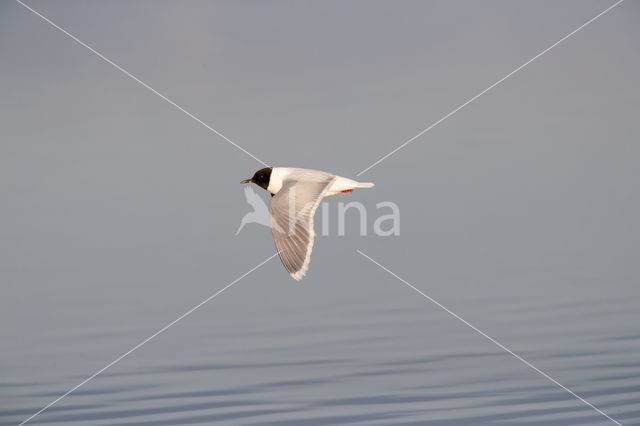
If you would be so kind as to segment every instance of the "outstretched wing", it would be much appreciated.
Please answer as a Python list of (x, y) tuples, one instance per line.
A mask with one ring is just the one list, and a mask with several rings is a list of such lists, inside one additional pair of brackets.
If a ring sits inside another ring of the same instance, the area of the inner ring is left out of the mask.
[(271, 219), (271, 227), (276, 247), (283, 265), (295, 280), (299, 280), (303, 278), (308, 268), (315, 234), (313, 227), (313, 220), (314, 214), (320, 202), (335, 179), (334, 175), (327, 175), (316, 181), (306, 181), (286, 180), (280, 190), (271, 200), (269, 207)]

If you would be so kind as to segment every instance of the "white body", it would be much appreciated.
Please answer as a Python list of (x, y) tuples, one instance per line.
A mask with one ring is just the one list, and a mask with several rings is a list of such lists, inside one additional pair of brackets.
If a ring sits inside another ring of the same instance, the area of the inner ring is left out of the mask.
[(335, 177), (335, 179), (325, 195), (326, 196), (334, 195), (357, 188), (371, 188), (375, 184), (367, 182), (358, 182), (354, 180), (339, 176), (334, 175), (330, 173), (315, 170), (298, 168), (278, 167), (273, 167), (272, 170), (269, 183), (267, 190), (274, 195), (279, 192), (283, 185), (283, 181), (290, 178), (303, 182), (305, 181), (314, 182), (324, 180), (330, 176)]
[(325, 196), (337, 194), (343, 192), (349, 192), (355, 188), (368, 188), (373, 187), (374, 183), (362, 183), (326, 172), (314, 170), (295, 168), (274, 167), (271, 171), (267, 190), (274, 195), (271, 200), (269, 206), (272, 233), (276, 247), (282, 263), (294, 279), (299, 280), (304, 277), (308, 268), (315, 234), (313, 228), (313, 218), (316, 210), (321, 201)]

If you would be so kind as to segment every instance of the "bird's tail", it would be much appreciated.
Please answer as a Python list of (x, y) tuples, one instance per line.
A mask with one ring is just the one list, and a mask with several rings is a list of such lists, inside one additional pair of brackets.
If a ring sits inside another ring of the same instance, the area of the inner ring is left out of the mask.
[(326, 195), (335, 195), (341, 193), (350, 192), (357, 188), (370, 188), (374, 186), (374, 184), (369, 182), (359, 182), (343, 177), (337, 176), (334, 181), (331, 187)]

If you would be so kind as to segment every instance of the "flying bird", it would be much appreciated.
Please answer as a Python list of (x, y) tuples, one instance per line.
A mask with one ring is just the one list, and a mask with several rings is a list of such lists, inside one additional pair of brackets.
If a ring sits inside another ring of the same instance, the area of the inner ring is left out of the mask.
[(270, 220), (270, 225), (278, 253), (283, 264), (286, 269), (294, 279), (299, 280), (304, 277), (308, 269), (314, 238), (313, 218), (318, 205), (324, 197), (343, 193), (351, 192), (356, 188), (371, 188), (375, 184), (359, 182), (327, 172), (300, 168), (276, 167), (269, 167), (258, 170), (251, 179), (242, 180), (241, 183), (253, 183), (268, 191), (272, 196), (269, 206)]

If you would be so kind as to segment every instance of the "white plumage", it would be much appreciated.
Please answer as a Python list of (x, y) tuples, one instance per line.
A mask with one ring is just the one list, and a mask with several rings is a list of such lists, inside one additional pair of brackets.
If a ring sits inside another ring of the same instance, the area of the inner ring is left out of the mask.
[(281, 260), (284, 266), (294, 279), (299, 280), (304, 277), (308, 269), (314, 239), (313, 218), (316, 210), (323, 197), (345, 192), (350, 192), (356, 188), (368, 188), (373, 187), (374, 183), (362, 183), (326, 172), (308, 169), (275, 167), (258, 170), (252, 179), (246, 180), (242, 183), (254, 182), (273, 194), (269, 207), (272, 233)]

